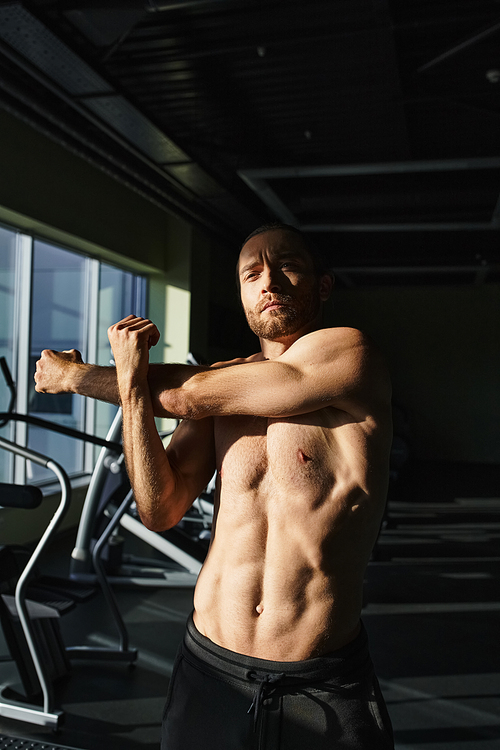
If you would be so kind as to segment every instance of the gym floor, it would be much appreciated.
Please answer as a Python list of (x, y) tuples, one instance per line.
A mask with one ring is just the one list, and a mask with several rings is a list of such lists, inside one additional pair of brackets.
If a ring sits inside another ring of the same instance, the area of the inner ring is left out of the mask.
[[(397, 750), (500, 750), (500, 602), (500, 506), (498, 469), (489, 467), (426, 466), (412, 467), (391, 496), (388, 518), (366, 575), (364, 621), (369, 635), (372, 655), (394, 726)], [(0, 719), (0, 733), (90, 750), (158, 750), (160, 722), (173, 661), (192, 605), (192, 589), (114, 588), (128, 628), (131, 645), (139, 650), (134, 668), (122, 663), (74, 661), (71, 675), (57, 687), (57, 703), (66, 716), (60, 733), (11, 720)], [(101, 646), (117, 644), (117, 633), (100, 595), (60, 619), (64, 640), (68, 646), (82, 644)], [(47, 563), (48, 572), (65, 573), (74, 539), (67, 535), (55, 542)], [(11, 661), (0, 662), (0, 683), (7, 684), (17, 681), (16, 669)], [(0, 635), (0, 655), (7, 653)]]

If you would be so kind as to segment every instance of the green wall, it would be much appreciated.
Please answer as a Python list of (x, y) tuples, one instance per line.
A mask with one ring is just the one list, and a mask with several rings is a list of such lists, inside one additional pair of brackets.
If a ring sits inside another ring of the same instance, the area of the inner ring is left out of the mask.
[(0, 215), (0, 220), (22, 222), (22, 228), (37, 232), (52, 240), (70, 243), (74, 247), (110, 260), (125, 259), (132, 267), (173, 274), (177, 284), (187, 287), (189, 280), (189, 264), (184, 256), (189, 254), (189, 248), (178, 246), (186, 239), (185, 222), (166, 212), (82, 158), (64, 148), (12, 116), (0, 110), (0, 206), (4, 208)]

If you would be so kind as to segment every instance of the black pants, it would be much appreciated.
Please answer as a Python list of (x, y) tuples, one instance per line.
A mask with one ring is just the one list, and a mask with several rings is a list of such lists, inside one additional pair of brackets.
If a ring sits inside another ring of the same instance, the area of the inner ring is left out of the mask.
[(170, 684), (162, 727), (162, 750), (393, 750), (392, 728), (368, 651), (368, 639), (363, 627), (356, 639), (343, 648), (322, 657), (298, 662), (276, 662), (243, 656), (218, 646), (199, 633), (190, 617), (184, 641), (179, 649)]

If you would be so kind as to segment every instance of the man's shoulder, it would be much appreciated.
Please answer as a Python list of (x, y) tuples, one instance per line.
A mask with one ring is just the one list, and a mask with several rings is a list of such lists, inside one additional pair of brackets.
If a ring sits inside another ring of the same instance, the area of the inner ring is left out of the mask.
[(349, 344), (354, 345), (361, 343), (369, 344), (369, 337), (362, 331), (356, 328), (350, 327), (340, 327), (321, 328), (309, 334), (312, 338), (314, 336), (321, 337), (335, 341), (344, 341)]
[(348, 327), (333, 327), (331, 328), (323, 328), (304, 335), (294, 343), (290, 349), (294, 349), (317, 351), (327, 353), (334, 350), (338, 352), (340, 350), (346, 352), (351, 351), (355, 351), (359, 354), (375, 353), (378, 349), (367, 335), (359, 329)]
[(319, 377), (330, 372), (334, 381), (341, 372), (345, 382), (352, 381), (354, 390), (364, 389), (371, 392), (375, 390), (383, 400), (390, 399), (390, 376), (384, 356), (368, 335), (356, 328), (338, 327), (316, 330), (298, 339), (283, 356), (283, 360), (310, 371)]

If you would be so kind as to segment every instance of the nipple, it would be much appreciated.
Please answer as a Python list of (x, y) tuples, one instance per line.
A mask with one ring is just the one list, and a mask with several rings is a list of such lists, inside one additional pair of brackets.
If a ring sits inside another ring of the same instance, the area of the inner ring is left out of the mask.
[(261, 603), (260, 603), (256, 606), (256, 610), (259, 615), (262, 614), (262, 613), (264, 609), (264, 605)]
[(310, 458), (312, 457), (307, 456), (303, 451), (299, 449), (298, 452), (298, 457), (300, 462), (305, 464), (313, 459)]

